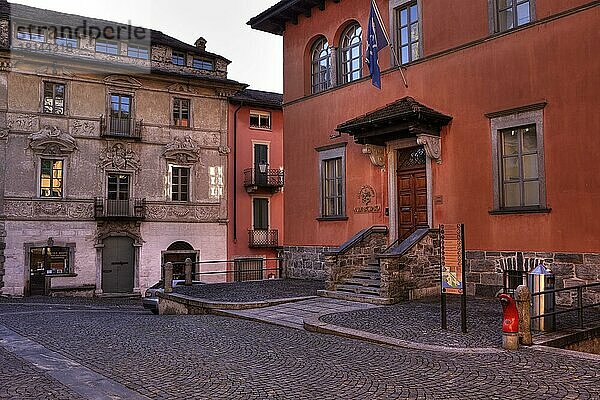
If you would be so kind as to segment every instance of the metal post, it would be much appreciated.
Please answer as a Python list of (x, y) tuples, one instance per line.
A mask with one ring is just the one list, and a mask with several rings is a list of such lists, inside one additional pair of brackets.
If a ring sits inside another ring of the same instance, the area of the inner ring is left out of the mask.
[(461, 307), (461, 327), (462, 333), (467, 333), (467, 283), (465, 270), (466, 258), (465, 243), (464, 224), (461, 224), (460, 227), (461, 231), (462, 253), (462, 284)]
[(583, 299), (582, 297), (583, 293), (582, 286), (578, 286), (577, 289), (577, 298), (578, 316), (579, 328), (582, 329), (584, 324), (583, 319)]
[(173, 290), (173, 265), (171, 262), (167, 262), (165, 266), (164, 279), (164, 292), (167, 293), (171, 293)]
[(187, 286), (191, 286), (192, 284), (192, 262), (190, 258), (186, 258), (185, 261), (185, 285)]
[(446, 294), (442, 292), (441, 297), (441, 320), (442, 328), (443, 330), (447, 330), (447, 301)]
[(278, 258), (277, 260), (278, 264), (279, 279), (283, 279), (283, 260), (282, 258)]

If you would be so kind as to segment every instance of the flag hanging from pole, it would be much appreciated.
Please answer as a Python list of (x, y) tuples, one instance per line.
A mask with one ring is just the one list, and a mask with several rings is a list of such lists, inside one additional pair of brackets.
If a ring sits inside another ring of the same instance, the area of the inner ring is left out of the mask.
[(378, 14), (374, 0), (371, 0), (370, 14), (369, 18), (367, 39), (366, 62), (368, 65), (372, 80), (372, 84), (381, 90), (381, 74), (378, 62), (378, 52), (389, 45), (389, 42), (385, 33), (385, 29), (382, 24)]

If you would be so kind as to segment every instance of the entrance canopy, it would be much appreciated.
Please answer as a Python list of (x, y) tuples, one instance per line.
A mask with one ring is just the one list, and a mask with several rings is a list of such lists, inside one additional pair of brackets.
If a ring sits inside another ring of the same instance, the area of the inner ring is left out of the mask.
[(420, 135), (440, 136), (441, 128), (449, 123), (452, 118), (417, 102), (413, 97), (405, 97), (383, 107), (338, 125), (336, 131), (352, 135), (357, 143), (384, 146), (386, 142), (402, 138), (413, 137)]

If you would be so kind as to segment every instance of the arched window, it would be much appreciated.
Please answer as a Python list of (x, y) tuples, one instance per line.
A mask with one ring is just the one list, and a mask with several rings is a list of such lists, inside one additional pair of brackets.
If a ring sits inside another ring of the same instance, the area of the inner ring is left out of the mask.
[(331, 73), (330, 50), (327, 40), (324, 37), (317, 40), (313, 46), (311, 52), (311, 92), (316, 93), (328, 89), (331, 84)]
[(362, 28), (357, 24), (351, 24), (344, 32), (341, 38), (339, 51), (340, 69), (340, 82), (345, 83), (351, 82), (361, 78), (362, 76)]

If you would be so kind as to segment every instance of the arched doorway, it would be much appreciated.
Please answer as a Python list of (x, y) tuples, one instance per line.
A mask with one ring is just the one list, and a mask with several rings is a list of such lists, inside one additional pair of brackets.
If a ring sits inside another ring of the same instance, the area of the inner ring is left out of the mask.
[(103, 293), (132, 293), (134, 288), (135, 256), (134, 241), (132, 238), (115, 236), (104, 239), (103, 243), (104, 245), (102, 253), (102, 289)]
[[(169, 246), (166, 251), (162, 251), (162, 265), (168, 262), (173, 263), (173, 273), (175, 278), (183, 278), (185, 273), (184, 262), (189, 257), (194, 264), (198, 259), (198, 251), (194, 250), (192, 245), (184, 241), (176, 241)], [(192, 269), (192, 273), (196, 273), (196, 266), (194, 265)]]

